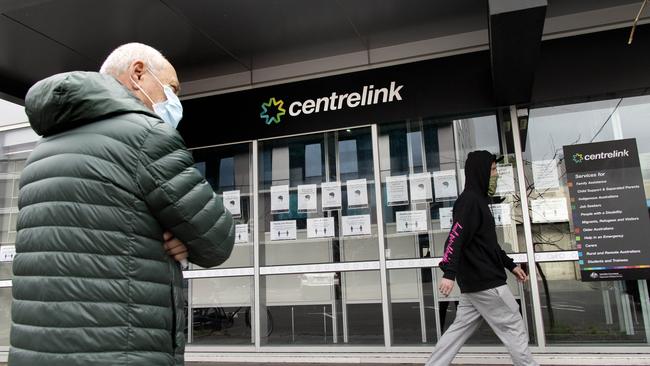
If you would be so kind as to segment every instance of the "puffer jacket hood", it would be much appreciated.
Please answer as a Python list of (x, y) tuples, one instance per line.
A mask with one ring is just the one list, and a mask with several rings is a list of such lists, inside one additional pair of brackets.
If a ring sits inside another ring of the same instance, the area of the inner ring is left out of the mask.
[(94, 72), (86, 72), (77, 71), (57, 74), (40, 81), (30, 88), (26, 95), (25, 102), (25, 110), (33, 130), (41, 136), (47, 136), (74, 128), (84, 124), (104, 119), (112, 115), (128, 113), (140, 113), (156, 117), (145, 105), (117, 81), (114, 77)]
[(496, 156), (488, 151), (482, 150), (470, 152), (465, 163), (465, 189), (473, 191), (483, 196), (487, 196), (491, 170), (491, 166), (496, 160)]

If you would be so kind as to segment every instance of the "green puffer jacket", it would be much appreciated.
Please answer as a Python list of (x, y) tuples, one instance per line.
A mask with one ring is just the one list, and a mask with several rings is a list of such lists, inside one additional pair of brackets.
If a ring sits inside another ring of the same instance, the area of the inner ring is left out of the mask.
[(206, 268), (218, 265), (228, 258), (233, 247), (234, 225), (221, 200), (193, 166), (193, 160), (179, 134), (150, 111), (113, 77), (90, 72), (73, 72), (53, 76), (39, 82), (31, 88), (26, 97), (26, 109), (32, 128), (43, 137), (29, 157), (21, 177), (15, 260), (13, 264), (13, 297), (9, 360), (10, 366), (102, 366), (106, 365), (155, 366), (183, 364), (185, 322), (179, 265), (166, 254), (163, 245), (163, 232), (168, 229), (188, 247), (190, 261)]

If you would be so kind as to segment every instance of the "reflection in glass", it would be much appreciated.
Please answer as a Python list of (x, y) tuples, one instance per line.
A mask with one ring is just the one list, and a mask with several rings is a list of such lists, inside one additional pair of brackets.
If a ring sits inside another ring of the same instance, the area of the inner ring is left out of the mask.
[[(378, 253), (374, 187), (374, 171), (370, 127), (352, 129), (285, 138), (281, 138), (260, 142), (259, 155), (260, 184), (259, 188), (260, 232), (260, 256), (262, 265), (270, 265), (324, 263), (378, 259)], [(344, 216), (370, 215), (370, 235), (345, 235), (341, 228)], [(368, 203), (352, 209), (347, 199), (348, 180), (365, 179), (367, 183)], [(288, 211), (271, 213), (271, 187), (289, 185)], [(339, 182), (341, 187), (338, 207), (322, 208), (322, 183)], [(271, 222), (295, 221), (296, 239), (291, 238), (283, 240), (279, 235), (270, 236)], [(316, 230), (307, 233), (308, 220), (334, 218), (334, 236), (330, 238), (331, 230), (327, 231), (327, 237), (319, 237)], [(316, 202), (316, 210), (300, 210), (299, 200), (306, 199), (298, 194), (298, 186), (312, 184), (317, 185), (316, 197), (310, 198), (311, 202)]]
[[(419, 173), (426, 172), (432, 175), (433, 187), (433, 201), (414, 203), (414, 194), (411, 186), (410, 193), (410, 201), (402, 205), (388, 205), (384, 198), (383, 207), (386, 230), (386, 254), (388, 259), (419, 258), (441, 256), (443, 246), (450, 228), (447, 221), (456, 196), (464, 189), (464, 163), (468, 152), (482, 149), (504, 156), (503, 163), (512, 166), (514, 162), (513, 155), (501, 150), (499, 142), (500, 137), (495, 115), (453, 120), (435, 120), (429, 119), (392, 123), (379, 126), (379, 153), (383, 196), (387, 190), (386, 178), (405, 175), (412, 176)], [(517, 224), (521, 222), (519, 218), (517, 198), (513, 188), (494, 202), (507, 205), (510, 220), (506, 220), (497, 229), (499, 239), (507, 252), (516, 252), (525, 247), (523, 236), (518, 235)], [(397, 232), (397, 219), (399, 212), (427, 210), (428, 230), (409, 233)], [(449, 187), (448, 184), (456, 184), (455, 189)], [(442, 182), (437, 187), (436, 182)]]
[(580, 282), (578, 262), (554, 262), (537, 264), (539, 276), (544, 276), (545, 282), (540, 288), (542, 311), (547, 344), (572, 344), (597, 343), (618, 344), (647, 342), (646, 326), (641, 304), (649, 301), (641, 297), (640, 286), (644, 285), (643, 281), (618, 281)]
[(392, 317), (392, 335), (393, 343), (397, 345), (430, 345), (435, 343), (437, 339), (436, 318), (434, 300), (431, 268), (401, 269), (389, 271), (390, 294), (391, 298), (390, 304)]
[(9, 347), (9, 337), (11, 322), (11, 314), (12, 292), (12, 288), (0, 288), (0, 347)]
[(206, 278), (189, 280), (192, 291), (191, 305), (192, 311), (192, 344), (216, 344), (220, 345), (243, 344), (253, 344), (251, 312), (253, 297), (253, 277), (228, 277), (226, 278)]
[(265, 298), (262, 315), (261, 331), (263, 343), (278, 345), (300, 344), (304, 345), (355, 344), (384, 344), (380, 284), (378, 271), (362, 271), (360, 272), (312, 273), (263, 276), (261, 280)]

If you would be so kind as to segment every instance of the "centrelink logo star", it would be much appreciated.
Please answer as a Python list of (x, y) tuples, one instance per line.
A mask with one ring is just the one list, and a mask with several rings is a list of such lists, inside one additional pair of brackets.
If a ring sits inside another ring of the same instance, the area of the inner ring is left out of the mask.
[(579, 153), (575, 153), (572, 157), (574, 163), (579, 164), (583, 162), (584, 158), (583, 154)]
[(267, 103), (262, 103), (262, 111), (260, 114), (260, 118), (265, 119), (265, 124), (269, 125), (273, 123), (280, 123), (282, 117), (286, 112), (282, 105), (285, 103), (281, 100), (277, 100), (272, 96)]

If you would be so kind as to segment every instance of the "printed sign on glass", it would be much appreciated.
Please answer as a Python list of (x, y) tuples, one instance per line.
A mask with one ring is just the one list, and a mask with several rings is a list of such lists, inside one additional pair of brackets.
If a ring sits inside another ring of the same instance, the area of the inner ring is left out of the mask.
[(282, 185), (278, 186), (271, 186), (271, 212), (276, 213), (288, 212), (290, 203), (289, 186), (287, 185)]

